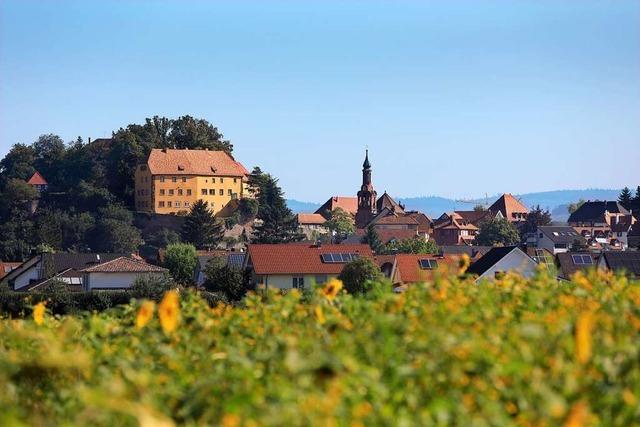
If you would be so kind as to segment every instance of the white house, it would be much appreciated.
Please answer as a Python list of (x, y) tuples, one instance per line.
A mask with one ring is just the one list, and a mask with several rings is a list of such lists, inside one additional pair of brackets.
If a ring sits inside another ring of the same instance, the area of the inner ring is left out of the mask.
[(536, 231), (534, 240), (537, 249), (546, 249), (554, 255), (567, 252), (570, 250), (575, 241), (579, 241), (584, 245), (586, 245), (586, 241), (584, 237), (579, 234), (573, 227), (567, 226), (539, 226)]
[(525, 277), (532, 277), (535, 273), (538, 264), (528, 255), (517, 247), (514, 246), (510, 247), (495, 247), (493, 248), (469, 267), (467, 273), (477, 276), (476, 283), (486, 280), (493, 280), (508, 272), (514, 272), (520, 274)]
[(83, 270), (83, 287), (85, 291), (100, 290), (125, 289), (131, 287), (138, 278), (145, 277), (158, 277), (166, 274), (168, 270), (154, 265), (149, 264), (143, 261), (127, 257), (120, 257), (113, 260), (92, 266)]

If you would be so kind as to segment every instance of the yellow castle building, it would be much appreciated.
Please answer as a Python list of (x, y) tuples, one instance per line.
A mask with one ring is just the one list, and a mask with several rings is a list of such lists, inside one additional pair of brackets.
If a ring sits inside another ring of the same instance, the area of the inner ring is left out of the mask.
[(176, 149), (152, 149), (146, 163), (138, 165), (135, 172), (135, 206), (137, 210), (161, 214), (178, 214), (188, 212), (197, 200), (205, 200), (211, 210), (216, 213), (232, 200), (247, 196), (247, 178), (249, 173), (243, 165), (233, 159), (228, 153), (221, 151)]

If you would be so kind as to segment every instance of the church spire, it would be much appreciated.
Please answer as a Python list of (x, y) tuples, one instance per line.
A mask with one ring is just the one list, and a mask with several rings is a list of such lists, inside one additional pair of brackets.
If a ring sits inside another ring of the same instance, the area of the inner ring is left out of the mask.
[(368, 150), (367, 148), (363, 165), (362, 176), (362, 184), (360, 190), (357, 194), (358, 198), (358, 207), (355, 220), (357, 228), (365, 228), (376, 213), (376, 205), (377, 195), (372, 183), (372, 174), (371, 165), (368, 158)]
[(368, 158), (368, 149), (366, 149), (366, 153), (365, 158), (363, 165), (363, 169), (371, 169), (371, 165)]

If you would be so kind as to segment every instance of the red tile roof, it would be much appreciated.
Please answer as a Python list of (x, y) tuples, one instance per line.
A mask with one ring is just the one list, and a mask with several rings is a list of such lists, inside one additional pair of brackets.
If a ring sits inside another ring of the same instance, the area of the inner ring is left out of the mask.
[(457, 267), (460, 256), (454, 255), (447, 255), (443, 256), (424, 254), (398, 254), (395, 259), (393, 280), (394, 284), (401, 283), (411, 283), (422, 282), (432, 280), (435, 270), (426, 270), (420, 268), (420, 260), (427, 259), (433, 259), (437, 261), (438, 265), (438, 269)]
[(119, 258), (84, 269), (83, 272), (103, 272), (108, 273), (131, 272), (156, 272), (160, 273), (168, 270), (142, 261), (127, 257), (119, 257)]
[(28, 184), (33, 185), (47, 185), (48, 183), (41, 174), (37, 171), (36, 171), (27, 182)]
[(369, 245), (361, 244), (320, 245), (322, 246), (295, 244), (249, 244), (248, 249), (248, 256), (256, 274), (260, 275), (295, 274), (340, 274), (345, 263), (323, 263), (320, 254), (331, 253), (355, 253), (363, 257), (374, 259)]
[(372, 223), (374, 225), (418, 225), (419, 223), (417, 219), (411, 216), (405, 215), (401, 215), (397, 216), (393, 215), (389, 215), (381, 218)]
[(494, 213), (500, 211), (504, 217), (508, 220), (513, 220), (514, 218), (513, 213), (518, 213), (527, 214), (530, 210), (512, 195), (508, 193), (505, 193), (495, 202), (490, 206), (488, 210)]
[(176, 149), (152, 149), (148, 159), (147, 164), (152, 175), (186, 175), (209, 176), (232, 176), (243, 177), (249, 174), (243, 165), (236, 161), (227, 153), (223, 151)]
[(297, 214), (297, 224), (304, 225), (310, 225), (308, 224), (320, 225), (325, 224), (326, 220), (322, 215), (315, 213), (301, 213)]
[(349, 213), (355, 215), (357, 211), (357, 206), (358, 202), (357, 197), (333, 196), (318, 209), (315, 213), (321, 214), (325, 216), (337, 208), (340, 208)]

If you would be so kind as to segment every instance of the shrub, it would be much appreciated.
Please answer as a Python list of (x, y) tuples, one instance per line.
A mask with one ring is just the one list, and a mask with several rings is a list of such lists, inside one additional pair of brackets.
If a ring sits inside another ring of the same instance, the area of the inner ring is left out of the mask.
[(381, 281), (383, 277), (379, 267), (371, 260), (367, 258), (359, 258), (346, 264), (339, 276), (339, 278), (343, 283), (345, 288), (349, 293), (356, 294), (365, 293), (371, 288), (371, 284), (376, 281)]
[(166, 275), (157, 276), (151, 275), (152, 276), (138, 277), (128, 291), (132, 297), (139, 299), (149, 299), (157, 301), (161, 299), (165, 292), (177, 286), (171, 279), (172, 278)]
[(171, 275), (176, 282), (185, 285), (193, 283), (195, 269), (197, 262), (196, 249), (193, 245), (184, 243), (179, 243), (167, 245), (164, 264), (169, 270)]
[(242, 269), (233, 268), (226, 265), (226, 259), (222, 257), (213, 257), (207, 264), (205, 271), (206, 278), (203, 285), (206, 290), (211, 292), (222, 293), (230, 301), (237, 301), (243, 298), (247, 291), (248, 276), (248, 272)]

